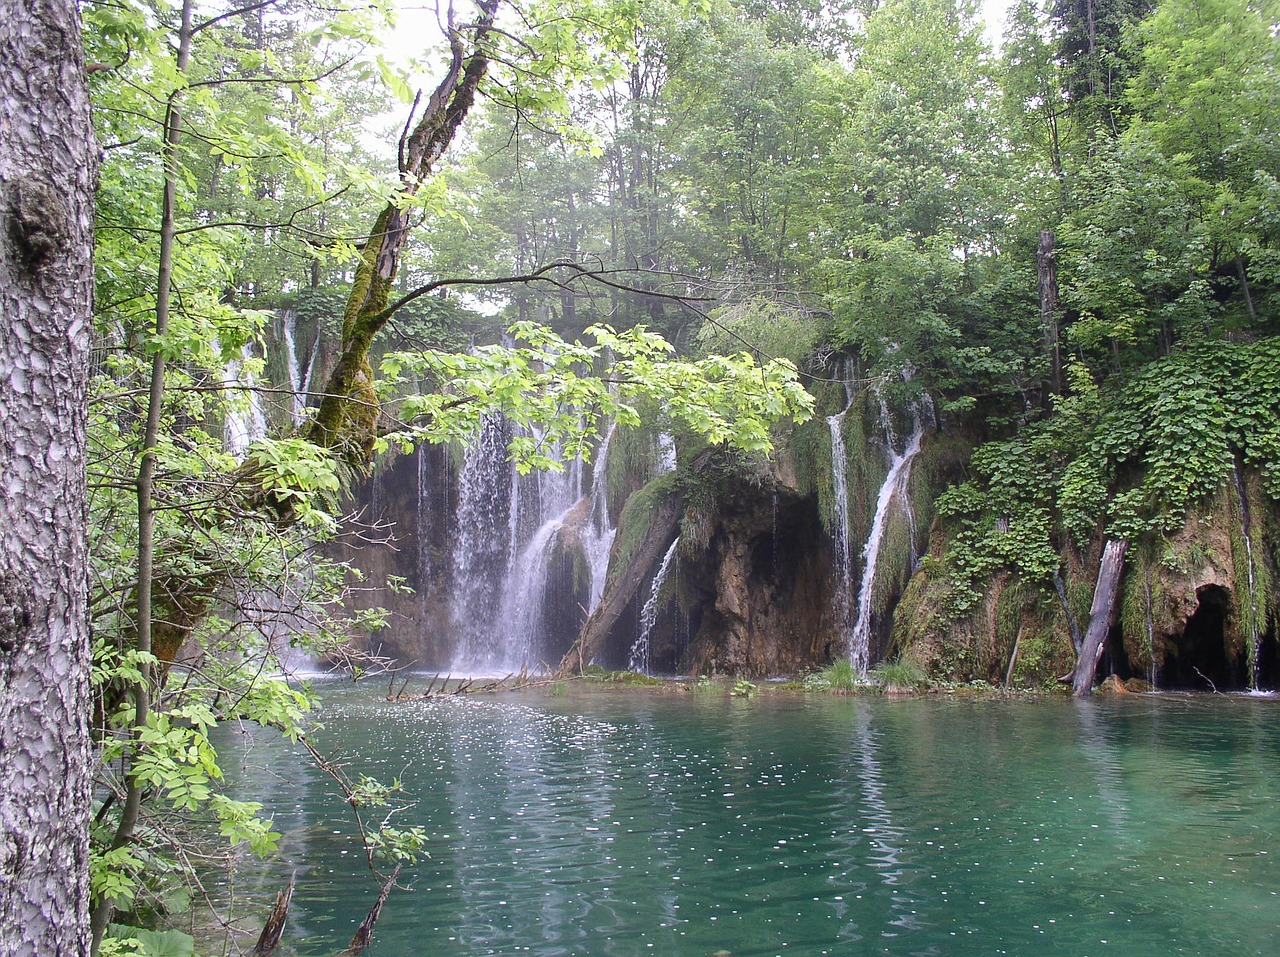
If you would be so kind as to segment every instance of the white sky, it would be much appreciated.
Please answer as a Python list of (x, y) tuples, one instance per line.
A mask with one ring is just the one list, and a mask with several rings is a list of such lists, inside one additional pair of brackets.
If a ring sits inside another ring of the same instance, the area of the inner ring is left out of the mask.
[[(393, 57), (407, 59), (420, 54), (426, 46), (440, 36), (436, 23), (437, 16), (435, 0), (398, 0), (399, 26), (387, 40), (387, 50)], [(981, 0), (981, 14), (986, 23), (985, 36), (994, 49), (998, 48), (1006, 13), (1016, 0)], [(460, 13), (464, 5), (459, 4)], [(441, 0), (442, 5), (448, 0)]]
[(1014, 5), (1015, 0), (982, 0), (982, 15), (986, 23), (985, 35), (994, 50), (999, 48), (1001, 35), (1004, 29), (1004, 22), (1007, 11)]

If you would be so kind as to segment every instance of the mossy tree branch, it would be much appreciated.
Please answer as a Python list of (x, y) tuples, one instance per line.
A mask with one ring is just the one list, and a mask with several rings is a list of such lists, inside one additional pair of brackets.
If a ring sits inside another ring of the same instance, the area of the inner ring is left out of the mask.
[(373, 342), (394, 312), (387, 309), (396, 274), (410, 231), (410, 203), (456, 135), (475, 102), (477, 90), (491, 62), (485, 43), (492, 29), (500, 0), (479, 0), (477, 20), (462, 27), (454, 26), (451, 8), (448, 27), (451, 63), (416, 124), (408, 125), (399, 145), (399, 189), (378, 216), (360, 259), (344, 312), (342, 351), (329, 380), (308, 438), (319, 445), (334, 451), (352, 465), (363, 466), (370, 460), (376, 439), (378, 407), (368, 355)]

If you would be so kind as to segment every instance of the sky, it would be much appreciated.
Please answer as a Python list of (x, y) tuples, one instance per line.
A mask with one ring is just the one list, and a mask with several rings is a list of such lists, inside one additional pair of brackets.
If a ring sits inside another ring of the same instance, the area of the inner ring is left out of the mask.
[[(397, 5), (400, 12), (398, 29), (387, 39), (388, 47), (396, 57), (409, 57), (421, 52), (424, 36), (433, 37), (440, 35), (436, 23), (436, 3), (432, 0), (399, 0)], [(1016, 0), (981, 0), (981, 13), (986, 25), (984, 33), (993, 48), (998, 48), (1006, 13)]]

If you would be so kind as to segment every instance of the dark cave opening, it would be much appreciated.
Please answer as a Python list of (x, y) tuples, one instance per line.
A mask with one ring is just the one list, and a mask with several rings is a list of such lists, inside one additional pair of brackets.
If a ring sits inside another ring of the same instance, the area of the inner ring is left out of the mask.
[(1169, 690), (1224, 691), (1245, 689), (1249, 683), (1247, 663), (1242, 656), (1228, 656), (1226, 640), (1226, 626), (1231, 613), (1230, 592), (1222, 586), (1210, 584), (1197, 589), (1198, 607), (1189, 619), (1181, 635), (1172, 636), (1167, 640), (1165, 659), (1160, 674), (1160, 688)]

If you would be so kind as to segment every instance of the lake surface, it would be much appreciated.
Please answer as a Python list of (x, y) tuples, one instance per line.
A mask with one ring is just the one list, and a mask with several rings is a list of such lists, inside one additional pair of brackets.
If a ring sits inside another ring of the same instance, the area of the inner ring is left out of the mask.
[[(345, 759), (348, 773), (400, 779), (418, 803), (394, 821), (423, 825), (432, 836), (430, 856), (401, 875), (414, 891), (390, 897), (366, 957), (505, 955), (970, 955), (1280, 954), (1280, 701), (1245, 697), (1138, 697), (1094, 701), (835, 698), (819, 695), (764, 695), (748, 700), (698, 693), (538, 691), (417, 703), (387, 703), (373, 687), (325, 686), (320, 747)], [(297, 865), (298, 885), (286, 939), (299, 955), (328, 957), (345, 945), (377, 893), (332, 782), (262, 734), (246, 753), (224, 742), (241, 797), (264, 801), (275, 819), (287, 864), (244, 865), (236, 891), (264, 901)]]

